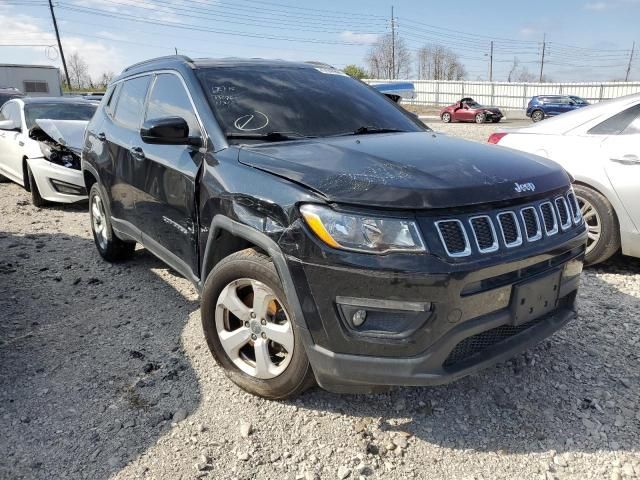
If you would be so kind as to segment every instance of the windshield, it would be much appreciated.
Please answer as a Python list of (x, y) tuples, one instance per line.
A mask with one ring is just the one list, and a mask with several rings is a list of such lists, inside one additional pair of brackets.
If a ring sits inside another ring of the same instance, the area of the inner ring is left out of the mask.
[[(336, 70), (325, 68), (235, 66), (231, 67), (203, 68), (197, 71), (199, 77), (214, 112), (225, 134), (231, 137), (260, 137), (277, 131), (291, 138), (326, 136), (353, 133), (365, 126), (369, 133), (375, 129), (407, 131), (422, 131), (426, 130), (378, 92)], [(270, 139), (279, 139), (271, 134)]]
[(483, 106), (475, 101), (465, 101), (467, 102), (462, 102), (470, 108), (482, 108)]
[(53, 103), (51, 104), (29, 104), (25, 105), (25, 117), (27, 129), (31, 129), (35, 124), (36, 119), (72, 120), (91, 120), (98, 106), (93, 104)]

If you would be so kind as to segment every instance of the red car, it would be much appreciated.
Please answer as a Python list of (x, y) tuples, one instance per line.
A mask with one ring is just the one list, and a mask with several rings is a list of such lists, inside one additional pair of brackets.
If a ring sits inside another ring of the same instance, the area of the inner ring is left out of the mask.
[(453, 121), (473, 121), (479, 124), (486, 122), (498, 123), (502, 119), (503, 115), (498, 108), (489, 107), (485, 107), (479, 104), (471, 98), (463, 98), (458, 102), (442, 109), (440, 113), (441, 120), (445, 123), (449, 123)]

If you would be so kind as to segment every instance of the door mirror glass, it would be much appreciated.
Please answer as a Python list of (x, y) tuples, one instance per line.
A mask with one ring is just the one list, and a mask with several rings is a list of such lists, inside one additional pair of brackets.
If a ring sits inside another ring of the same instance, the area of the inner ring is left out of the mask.
[(14, 121), (12, 120), (0, 120), (0, 130), (11, 131), (19, 131), (19, 127), (15, 125)]
[(177, 145), (189, 145), (198, 147), (202, 145), (201, 137), (189, 137), (189, 127), (185, 119), (181, 117), (166, 117), (164, 118), (146, 120), (140, 132), (141, 138), (145, 143), (154, 144)]

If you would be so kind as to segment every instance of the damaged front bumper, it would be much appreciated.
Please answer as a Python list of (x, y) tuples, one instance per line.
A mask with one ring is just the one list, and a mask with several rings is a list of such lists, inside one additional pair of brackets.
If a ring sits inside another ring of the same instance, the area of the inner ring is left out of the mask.
[(341, 393), (374, 391), (381, 386), (402, 385), (433, 385), (449, 382), (511, 357), (547, 337), (575, 317), (574, 306), (584, 254), (584, 233), (544, 251), (532, 251), (524, 258), (497, 258), (492, 262), (451, 265), (432, 255), (399, 255), (382, 257), (339, 253), (317, 257), (315, 261), (304, 255), (305, 260), (289, 255), (287, 260), (309, 333), (306, 350), (318, 383), (325, 389)]
[(33, 158), (28, 160), (28, 163), (41, 196), (44, 200), (61, 203), (73, 203), (87, 199), (87, 192), (84, 183), (84, 179), (81, 171), (56, 164), (44, 158)]

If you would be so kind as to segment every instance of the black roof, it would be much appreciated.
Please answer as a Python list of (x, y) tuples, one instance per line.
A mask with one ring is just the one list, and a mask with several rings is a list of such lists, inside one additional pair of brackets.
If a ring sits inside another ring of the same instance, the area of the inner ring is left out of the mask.
[(213, 67), (224, 67), (247, 66), (259, 68), (264, 67), (314, 68), (319, 66), (323, 66), (327, 68), (333, 68), (326, 64), (318, 62), (292, 62), (283, 60), (279, 60), (255, 58), (239, 58), (235, 57), (221, 58), (200, 58), (192, 59), (189, 57), (181, 55), (172, 55), (170, 56), (158, 57), (134, 64), (128, 67), (114, 80), (118, 80), (131, 75), (164, 68), (189, 68), (191, 69)]
[(55, 103), (76, 104), (86, 104), (90, 105), (95, 103), (89, 101), (79, 97), (27, 97), (20, 99), (26, 104), (51, 104)]

